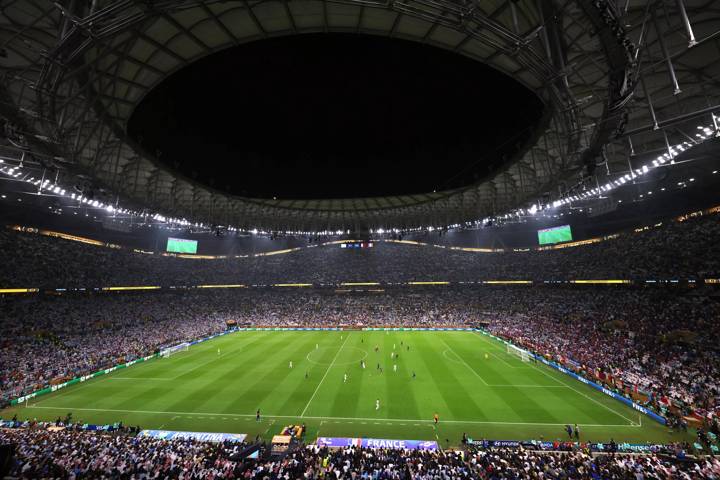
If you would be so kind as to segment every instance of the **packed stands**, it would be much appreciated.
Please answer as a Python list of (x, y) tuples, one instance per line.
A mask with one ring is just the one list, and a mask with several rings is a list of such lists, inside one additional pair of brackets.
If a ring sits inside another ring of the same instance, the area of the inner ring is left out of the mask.
[(683, 445), (677, 445), (674, 452), (643, 455), (606, 454), (592, 455), (579, 444), (569, 451), (540, 451), (520, 449), (470, 447), (461, 451), (429, 451), (356, 448), (330, 449), (309, 445), (293, 451), (282, 457), (271, 457), (264, 445), (258, 459), (242, 458), (241, 453), (246, 445), (242, 443), (213, 443), (190, 440), (165, 440), (132, 436), (124, 433), (107, 434), (76, 431), (72, 425), (51, 431), (52, 425), (34, 423), (20, 428), (0, 430), (0, 443), (14, 444), (15, 454), (10, 473), (15, 478), (121, 478), (226, 479), (231, 478), (264, 479), (332, 478), (341, 479), (476, 479), (560, 478), (573, 479), (720, 479), (720, 462), (716, 457), (690, 458), (685, 456)]
[(193, 259), (137, 253), (128, 249), (110, 248), (3, 229), (0, 233), (0, 248), (3, 253), (5, 267), (0, 272), (0, 288), (87, 288), (123, 285), (147, 285), (180, 286), (212, 284), (262, 284), (290, 283), (335, 284), (346, 282), (373, 282), (390, 283), (435, 280), (461, 282), (501, 279), (558, 280), (582, 278), (623, 279), (720, 277), (720, 215), (710, 215), (679, 222), (670, 222), (658, 227), (592, 244), (554, 250), (538, 250), (484, 253), (388, 242), (375, 242), (374, 248), (346, 250), (335, 244), (301, 248), (291, 252), (268, 256), (252, 256), (245, 258)]
[(629, 395), (643, 393), (641, 399), (657, 411), (666, 411), (673, 406), (696, 411), (702, 416), (720, 415), (720, 328), (720, 303), (710, 297), (673, 290), (512, 287), (478, 289), (445, 287), (440, 289), (399, 290), (355, 295), (311, 290), (263, 290), (253, 289), (165, 293), (44, 296), (3, 299), (0, 325), (7, 334), (0, 342), (0, 395), (7, 401), (43, 387), (156, 352), (162, 347), (224, 331), (227, 320), (235, 320), (239, 325), (272, 326), (470, 326), (489, 321), (489, 331), (545, 355)]
[[(408, 326), (431, 327), (485, 325), (489, 332), (542, 355), (666, 415), (672, 425), (686, 426), (684, 418), (693, 416), (717, 434), (720, 409), (720, 305), (712, 288), (612, 288), (443, 286), (438, 288), (384, 288), (374, 291), (337, 293), (334, 289), (188, 289), (141, 293), (81, 293), (0, 297), (0, 404), (47, 386), (157, 352), (164, 347), (222, 332), (230, 319), (239, 325), (308, 327)], [(344, 250), (330, 244), (272, 256), (205, 260), (143, 254), (8, 230), (0, 231), (4, 268), (0, 270), (0, 286), (50, 288), (128, 285), (273, 284), (283, 282), (332, 283), (376, 281), (386, 283), (432, 280), (461, 282), (500, 278), (690, 278), (720, 275), (720, 224), (716, 215), (668, 225), (590, 245), (547, 251), (479, 253), (379, 241), (373, 249)], [(183, 478), (397, 478), (720, 478), (720, 465), (716, 459), (685, 460), (673, 455), (592, 455), (586, 451), (554, 452), (515, 449), (471, 448), (462, 454), (353, 449), (332, 451), (309, 445), (281, 459), (238, 460), (240, 445), (136, 438), (125, 431), (110, 434), (79, 431), (73, 427), (52, 431), (50, 425), (29, 423), (14, 429), (0, 429), (0, 442), (17, 445), (12, 475), (22, 478), (54, 477)]]

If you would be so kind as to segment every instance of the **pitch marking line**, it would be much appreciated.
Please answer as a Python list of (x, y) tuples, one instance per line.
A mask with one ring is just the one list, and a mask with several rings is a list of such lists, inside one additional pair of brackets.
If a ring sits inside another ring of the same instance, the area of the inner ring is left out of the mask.
[[(83, 411), (106, 412), (133, 413), (153, 415), (170, 415), (197, 416), (202, 415), (210, 417), (222, 416), (233, 417), (254, 418), (256, 414), (242, 414), (195, 412), (161, 411), (112, 409), (86, 408), (34, 406), (29, 406), (25, 408), (44, 409), (70, 411)], [(363, 424), (371, 423), (381, 420), (387, 422), (422, 422), (422, 424), (414, 424), (421, 427), (424, 424), (432, 424), (435, 420), (417, 419), (369, 418), (345, 417), (305, 416), (304, 419), (317, 420), (321, 420), (326, 422), (342, 420), (345, 421), (354, 421)], [(566, 426), (569, 422), (561, 423), (512, 422), (491, 421), (456, 420), (442, 420), (441, 423), (460, 424), (482, 424), (528, 426)], [(578, 423), (578, 425), (586, 427), (615, 427), (640, 428), (640, 425), (634, 424), (630, 425), (626, 424), (590, 424)], [(272, 415), (262, 414), (266, 418), (295, 419), (301, 418), (296, 415)]]
[[(69, 393), (73, 393), (84, 387), (101, 382), (105, 380), (118, 379), (139, 379), (136, 377), (123, 377), (107, 376), (108, 375), (94, 378), (90, 378), (78, 385), (75, 385), (70, 388), (64, 388), (63, 391), (55, 392), (51, 392), (54, 394), (40, 399), (34, 404), (36, 405), (49, 399), (56, 399)], [(202, 347), (208, 346), (208, 350), (215, 347), (210, 347), (210, 342), (203, 345), (193, 345), (194, 348), (190, 351), (187, 351), (188, 355), (176, 355), (165, 360), (164, 364), (169, 363), (179, 358), (185, 359), (194, 354), (201, 353), (205, 351)], [(175, 380), (175, 378), (153, 378), (153, 380), (161, 380), (166, 381)], [(153, 365), (147, 362), (135, 365)]]
[[(337, 365), (352, 365), (364, 360), (368, 355), (367, 351), (357, 347), (347, 347), (353, 349), (358, 350), (364, 353), (363, 357), (357, 360), (352, 360), (348, 362), (344, 362), (338, 363), (336, 362)], [(311, 363), (317, 365), (324, 366), (328, 365), (328, 364), (315, 361), (310, 358), (313, 353), (323, 349), (333, 348), (331, 347), (321, 347), (317, 350), (313, 350), (307, 354), (306, 359)]]
[(570, 388), (565, 385), (551, 385), (529, 384), (522, 384), (518, 385), (514, 384), (489, 384), (488, 387), (509, 388), (566, 388)]
[(448, 360), (453, 362), (456, 363), (462, 364), (462, 360), (460, 360), (454, 359), (449, 356), (448, 357), (448, 352), (450, 352), (450, 349), (447, 349), (443, 351), (443, 356), (445, 356)]
[(228, 355), (236, 353), (242, 351), (243, 345), (241, 344), (237, 349), (233, 349), (214, 357), (207, 361), (199, 364), (194, 367), (182, 372), (173, 378), (171, 380), (177, 380), (181, 377), (209, 364), (215, 362), (220, 359)]
[[(570, 388), (564, 385), (551, 385), (529, 384), (489, 384), (486, 386), (493, 387), (504, 387), (511, 388), (509, 387), (526, 388)], [(445, 356), (448, 360), (459, 364), (463, 364), (462, 360), (452, 359), (448, 354), (448, 352), (453, 353), (455, 356), (456, 354), (449, 349), (445, 349), (443, 352), (443, 356)], [(525, 366), (519, 367), (514, 367), (510, 365), (505, 362), (510, 368), (530, 368)], [(504, 362), (505, 361), (498, 357), (499, 360)], [(494, 352), (490, 354), (495, 356)]]
[(502, 362), (510, 368), (516, 369), (520, 369), (527, 368), (527, 365), (523, 365), (517, 366), (511, 364), (507, 361), (501, 357), (501, 355), (491, 352), (489, 354), (496, 358), (500, 361)]
[[(587, 399), (597, 404), (618, 416), (628, 421), (632, 425), (637, 426), (636, 422), (614, 409), (598, 400), (593, 398), (577, 389), (573, 386), (559, 379), (545, 371), (544, 363), (542, 367), (531, 362), (530, 366), (534, 368), (541, 373), (554, 381), (560, 385), (567, 387)], [(490, 343), (490, 340), (486, 339), (479, 335), (477, 335), (485, 341)], [(500, 348), (498, 344), (496, 348)]]
[(440, 337), (442, 342), (447, 346), (450, 351), (469, 369), (480, 379), (485, 386), (489, 386), (489, 385), (484, 379), (484, 378), (479, 375), (463, 358), (458, 355), (442, 337)]
[(167, 381), (174, 380), (171, 378), (149, 377), (124, 377), (112, 376), (114, 377), (109, 377), (106, 379), (111, 380), (140, 380), (161, 381)]
[(548, 377), (553, 379), (560, 384), (566, 386), (582, 396), (622, 418), (628, 421), (633, 425), (635, 425), (635, 421), (629, 418), (607, 405), (597, 400), (582, 392), (570, 385), (565, 382), (558, 379), (552, 376), (548, 373), (544, 371), (538, 366), (533, 365), (536, 369)]
[(326, 371), (322, 378), (302, 412), (300, 416), (302, 418), (307, 410), (312, 401), (316, 395), (319, 389), (333, 365), (334, 365), (335, 361), (341, 352), (349, 337), (350, 336), (349, 332), (344, 341), (338, 350), (338, 351), (330, 364), (326, 370)]

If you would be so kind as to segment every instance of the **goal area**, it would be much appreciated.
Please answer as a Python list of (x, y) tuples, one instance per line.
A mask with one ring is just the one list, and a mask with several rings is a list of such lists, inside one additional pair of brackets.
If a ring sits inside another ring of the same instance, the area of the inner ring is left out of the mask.
[(507, 344), (507, 353), (511, 355), (519, 357), (523, 362), (530, 362), (530, 354), (529, 352), (514, 345)]
[(173, 355), (180, 352), (188, 351), (190, 343), (187, 342), (163, 349), (160, 352), (160, 356), (164, 358), (168, 358)]

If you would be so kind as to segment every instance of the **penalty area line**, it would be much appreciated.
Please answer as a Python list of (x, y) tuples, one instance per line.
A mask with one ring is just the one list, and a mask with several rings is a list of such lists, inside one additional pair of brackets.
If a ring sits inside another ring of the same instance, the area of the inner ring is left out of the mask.
[[(634, 426), (638, 427), (642, 426), (637, 424), (631, 419), (611, 407), (579, 390), (572, 385), (550, 374), (546, 369), (551, 369), (544, 364), (538, 365), (531, 361), (529, 365), (558, 384), (567, 387), (585, 398), (611, 412), (617, 416), (629, 422)], [(497, 343), (476, 332), (471, 332), (474, 334), (485, 342), (494, 346), (501, 350), (503, 349)], [(564, 374), (555, 370), (554, 373), (562, 376), (566, 376)]]
[(478, 377), (485, 386), (489, 385), (481, 375), (464, 360), (461, 356), (457, 354), (443, 338), (440, 338), (441, 340), (448, 348), (460, 361), (463, 364), (476, 376)]
[[(255, 414), (242, 414), (198, 412), (164, 411), (88, 408), (36, 406), (28, 406), (27, 409), (42, 409), (72, 411), (132, 413), (152, 415), (172, 415), (177, 416), (181, 415), (231, 417), (255, 417)], [(284, 419), (302, 419), (319, 420), (326, 422), (330, 421), (373, 422), (377, 421), (392, 422), (419, 422), (431, 425), (435, 420), (421, 419), (401, 419), (385, 418), (339, 417), (318, 416), (274, 415), (264, 414), (262, 417)], [(523, 426), (565, 426), (569, 423), (518, 422), (459, 420), (441, 420), (440, 423), (455, 424), (477, 424)], [(611, 427), (640, 428), (638, 424), (592, 424), (578, 423), (579, 426), (604, 428)]]

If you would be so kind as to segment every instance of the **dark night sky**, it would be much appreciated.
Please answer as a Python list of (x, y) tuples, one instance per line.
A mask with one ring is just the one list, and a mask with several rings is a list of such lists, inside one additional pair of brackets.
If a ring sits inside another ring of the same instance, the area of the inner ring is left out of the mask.
[(329, 198), (360, 197), (427, 192), (470, 184), (484, 177), (529, 136), (543, 109), (540, 101), (524, 87), (481, 63), (443, 50), (406, 41), (357, 35), (317, 34), (263, 40), (211, 55), (174, 74), (146, 96), (129, 122), (128, 132), (150, 152), (161, 151), (160, 159), (187, 176), (218, 189), (241, 195), (269, 198)]

